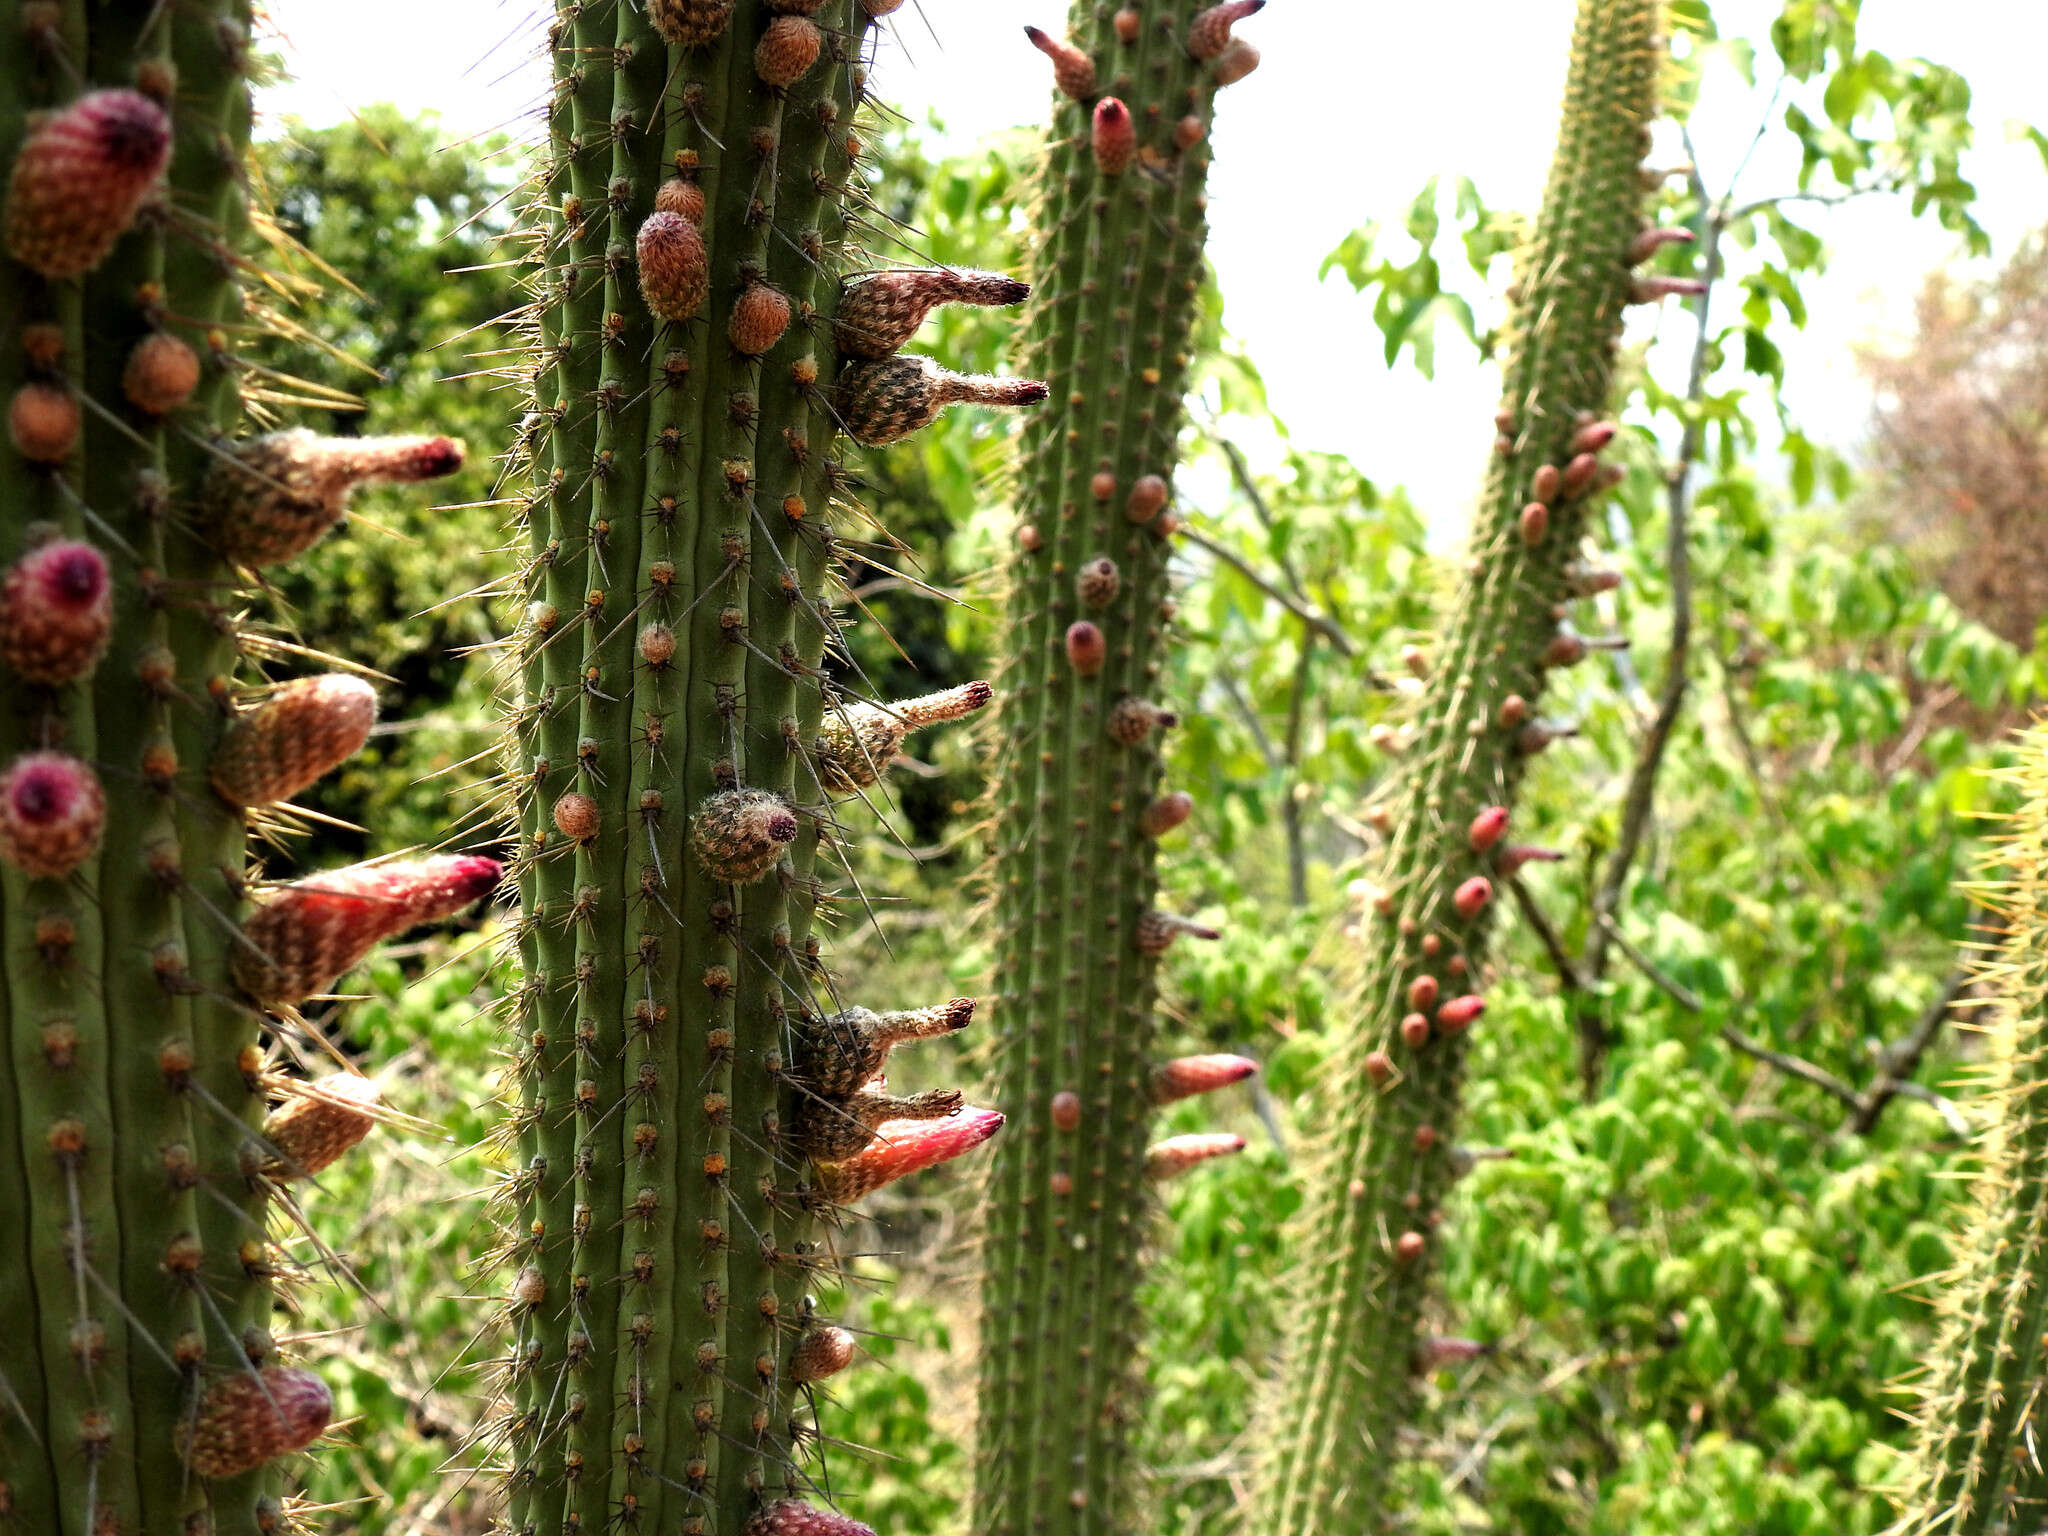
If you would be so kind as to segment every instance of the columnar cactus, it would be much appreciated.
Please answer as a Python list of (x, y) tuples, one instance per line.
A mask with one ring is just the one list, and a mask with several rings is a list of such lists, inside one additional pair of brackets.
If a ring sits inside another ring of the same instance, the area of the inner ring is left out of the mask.
[(324, 1432), (331, 1399), (316, 1374), (282, 1359), (271, 1330), (290, 1265), (273, 1241), (272, 1213), (304, 1219), (289, 1187), (361, 1140), (379, 1113), (362, 1077), (286, 1078), (257, 1042), (299, 1030), (291, 1005), (324, 989), (383, 932), (474, 901), (498, 883), (492, 861), (453, 859), (429, 896), (413, 864), (381, 865), (374, 880), (396, 902), (313, 892), (322, 877), (247, 904), (244, 820), (298, 791), (361, 744), (374, 716), (375, 696), (350, 678), (315, 678), (268, 689), (241, 662), (271, 653), (234, 623), (258, 568), (302, 550), (338, 521), (349, 485), (378, 475), (420, 479), (461, 462), (446, 441), (334, 444), (290, 431), (238, 442), (241, 240), (248, 221), (241, 167), (249, 125), (249, 0), (0, 0), (0, 396), (7, 423), (0, 473), (0, 924), (6, 935), (0, 1066), (0, 1291), (12, 1313), (0, 1354), (0, 1527), (35, 1533), (249, 1536), (282, 1528), (280, 1460)]
[(521, 903), (507, 1179), (507, 1528), (524, 1536), (618, 1529), (757, 1536), (865, 1530), (828, 1510), (803, 1460), (814, 1384), (851, 1358), (849, 1337), (817, 1316), (811, 1293), (835, 1263), (822, 1223), (884, 1182), (972, 1148), (1002, 1123), (947, 1092), (893, 1098), (876, 1081), (890, 1047), (963, 1028), (973, 1003), (879, 1013), (840, 1000), (813, 930), (825, 889), (818, 862), (839, 832), (833, 803), (871, 793), (910, 729), (986, 705), (985, 683), (897, 706), (844, 698), (825, 683), (842, 430), (863, 445), (892, 442), (958, 400), (1027, 404), (1045, 393), (1030, 381), (963, 378), (898, 350), (936, 302), (1014, 303), (1023, 286), (991, 275), (889, 270), (839, 280), (859, 190), (856, 126), (871, 22), (901, 0), (651, 0), (645, 5), (561, 2), (550, 32), (555, 81), (529, 222), (535, 256), (533, 401), (519, 438), (532, 470), (511, 741)]
[(1448, 1186), (1467, 1039), (1484, 1012), (1481, 972), (1497, 881), (1527, 850), (1506, 840), (1516, 789), (1532, 757), (1563, 732), (1533, 712), (1549, 672), (1584, 655), (1559, 629), (1569, 603), (1589, 589), (1578, 566), (1594, 497), (1610, 476), (1597, 457), (1614, 432), (1601, 420), (1625, 306), (1674, 284), (1639, 285), (1630, 268), (1658, 243), (1644, 237), (1642, 158), (1656, 108), (1660, 57), (1656, 0), (1580, 0), (1558, 144), (1539, 220), (1519, 260), (1508, 335), (1505, 393), (1466, 574), (1450, 610), (1393, 795), (1384, 808), (1387, 843), (1363, 927), (1361, 983), (1313, 1121), (1325, 1131), (1300, 1230), (1300, 1284), (1277, 1388), (1263, 1420), (1264, 1477), (1252, 1503), (1254, 1531), (1290, 1536), (1383, 1529), (1398, 1432), (1412, 1417), (1417, 1327)]
[(986, 1203), (979, 1433), (974, 1524), (983, 1533), (1128, 1530), (1137, 1474), (1129, 1448), (1139, 1395), (1135, 1298), (1150, 1206), (1147, 1182), (1243, 1144), (1235, 1137), (1146, 1151), (1153, 1105), (1243, 1076), (1250, 1063), (1159, 1079), (1153, 1059), (1157, 959), (1176, 938), (1216, 934), (1156, 907), (1156, 840), (1189, 816), (1188, 796), (1162, 792), (1157, 737), (1176, 717), (1154, 699), (1172, 607), (1166, 574), (1177, 516), (1170, 505), (1203, 259), (1209, 127), (1218, 86), (1245, 75), (1258, 56), (1230, 28), (1264, 1), (1130, 0), (1120, 8), (1084, 0), (1072, 12), (1070, 42), (1027, 27), (1030, 42), (1051, 59), (1057, 93), (1043, 177), (1025, 370), (1048, 379), (1052, 403), (1025, 425), (1019, 477), (1020, 528), (1008, 599), (991, 882), (1000, 925), (995, 1090), (1012, 1127), (998, 1148)]
[(1899, 1494), (1901, 1515), (1890, 1536), (1982, 1536), (2039, 1529), (2048, 1517), (2048, 1478), (2039, 1447), (2043, 1347), (2048, 1339), (2048, 1063), (2043, 1051), (2044, 1010), (2048, 1010), (2048, 733), (2037, 727), (2023, 738), (2014, 780), (2025, 798), (2000, 849), (2004, 880), (1986, 895), (2001, 942), (1986, 951), (1977, 971), (1993, 1001), (1984, 1023), (1989, 1050), (1975, 1107), (1987, 1120), (1974, 1199), (1957, 1247), (1956, 1265), (1938, 1293), (1944, 1325), (1920, 1389), (1916, 1441)]

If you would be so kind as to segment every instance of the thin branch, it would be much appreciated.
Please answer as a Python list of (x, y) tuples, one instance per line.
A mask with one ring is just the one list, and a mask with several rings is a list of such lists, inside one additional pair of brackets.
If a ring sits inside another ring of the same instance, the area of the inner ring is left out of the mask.
[(1244, 721), (1269, 769), (1280, 767), (1280, 757), (1250, 701), (1244, 694), (1234, 671), (1220, 662), (1215, 666), (1213, 675)]
[(1850, 1127), (1858, 1136), (1870, 1135), (1891, 1099), (1914, 1085), (1908, 1081), (1939, 1034), (1953, 1006), (1968, 981), (1967, 973), (1959, 968), (1951, 973), (1905, 1040), (1881, 1053), (1881, 1074), (1852, 1119)]
[[(1277, 522), (1269, 504), (1257, 484), (1247, 460), (1235, 443), (1221, 436), (1213, 436), (1213, 440), (1225, 455), (1235, 484), (1246, 497), (1255, 515), (1271, 539), (1277, 533)], [(1290, 588), (1305, 605), (1308, 601), (1305, 583), (1284, 549), (1276, 544), (1273, 550), (1274, 559), (1286, 578)]]
[(1213, 556), (1233, 568), (1253, 585), (1304, 623), (1323, 635), (1346, 660), (1356, 658), (1356, 647), (1346, 632), (1332, 619), (1281, 588), (1229, 548), (1189, 525), (1183, 525), (1179, 536), (1209, 552)]
[(1720, 1036), (1733, 1048), (1773, 1067), (1785, 1074), (1799, 1079), (1837, 1098), (1854, 1110), (1860, 1110), (1864, 1101), (1856, 1089), (1810, 1061), (1770, 1049), (1732, 1024), (1722, 1024)]
[(1538, 935), (1565, 990), (1572, 993), (1580, 990), (1580, 978), (1570, 955), (1553, 925), (1519, 875), (1511, 875), (1506, 882), (1523, 918)]
[(1612, 917), (1601, 914), (1595, 920), (1609, 928), (1608, 936), (1614, 946), (1643, 976), (1687, 1011), (1696, 1014), (1703, 1011), (1703, 1002), (1697, 994), (1667, 974), (1623, 933)]
[(1290, 694), (1284, 752), (1287, 773), (1281, 807), (1288, 859), (1290, 902), (1299, 910), (1308, 906), (1307, 874), (1300, 792), (1302, 785), (1300, 773), (1305, 718), (1312, 672), (1317, 632), (1304, 625)]

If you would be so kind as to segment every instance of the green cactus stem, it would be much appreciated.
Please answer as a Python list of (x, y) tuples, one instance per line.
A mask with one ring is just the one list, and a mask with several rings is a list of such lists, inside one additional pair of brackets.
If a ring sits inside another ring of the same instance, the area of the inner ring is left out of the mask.
[[(521, 984), (510, 1001), (514, 1048), (505, 1125), (506, 1414), (492, 1432), (507, 1468), (506, 1527), (518, 1536), (638, 1529), (692, 1536), (777, 1536), (865, 1529), (829, 1511), (809, 1416), (817, 1383), (850, 1355), (810, 1295), (835, 1271), (828, 1228), (841, 1207), (884, 1182), (985, 1141), (1002, 1119), (945, 1094), (894, 1101), (867, 1088), (890, 1045), (961, 1027), (972, 1005), (895, 1016), (842, 1005), (813, 928), (827, 889), (819, 857), (842, 832), (834, 802), (875, 783), (907, 731), (943, 706), (843, 699), (826, 681), (842, 431), (879, 444), (960, 399), (1027, 404), (1045, 391), (1029, 381), (962, 381), (896, 349), (916, 328), (874, 277), (852, 279), (861, 361), (842, 372), (834, 323), (855, 209), (866, 47), (884, 0), (654, 0), (644, 5), (561, 2), (552, 23), (548, 146), (531, 179), (533, 394), (519, 439), (531, 472), (508, 758), (517, 820)], [(1014, 303), (1022, 286), (997, 278), (932, 300)]]
[[(329, 1149), (291, 1102), (307, 1092), (257, 1047), (267, 1001), (285, 1011), (303, 995), (255, 997), (241, 978), (268, 959), (242, 925), (247, 810), (289, 796), (359, 746), (375, 708), (361, 684), (345, 683), (343, 719), (319, 679), (269, 693), (242, 660), (264, 655), (260, 636), (238, 633), (247, 533), (291, 498), (275, 472), (248, 478), (235, 344), (247, 330), (239, 281), (248, 215), (241, 171), (250, 125), (248, 0), (0, 0), (0, 397), (7, 423), (0, 473), (0, 926), (6, 949), (0, 1013), (0, 1290), (16, 1313), (0, 1352), (0, 1528), (42, 1534), (275, 1532), (286, 1512), (280, 1462), (326, 1429), (331, 1401), (316, 1374), (283, 1361), (270, 1331), (289, 1266), (271, 1240), (272, 1203), (293, 1214), (286, 1163), (263, 1129), (274, 1093), (301, 1149)], [(315, 507), (297, 509), (303, 547), (337, 521), (349, 476), (328, 476)], [(443, 442), (411, 478), (459, 463), (460, 449)], [(267, 709), (294, 711), (297, 740), (280, 743)]]
[(1184, 820), (1192, 804), (1161, 789), (1157, 737), (1175, 718), (1154, 700), (1172, 609), (1166, 574), (1176, 516), (1169, 507), (1203, 264), (1209, 129), (1230, 25), (1263, 1), (1132, 0), (1123, 6), (1076, 4), (1067, 41), (1027, 27), (1029, 42), (1050, 57), (1057, 92), (1044, 163), (1024, 371), (1047, 379), (1052, 404), (1025, 424), (1020, 463), (1018, 549), (1009, 575), (990, 880), (999, 923), (994, 1084), (1011, 1127), (998, 1147), (987, 1195), (975, 1531), (1016, 1536), (1130, 1530), (1138, 1477), (1130, 1446), (1140, 1392), (1136, 1292), (1151, 1206), (1146, 1142), (1152, 1099), (1156, 959), (1176, 937), (1216, 935), (1157, 910), (1156, 838)]
[(1437, 1225), (1454, 1172), (1451, 1154), (1468, 1035), (1484, 1010), (1479, 984), (1507, 820), (1529, 758), (1562, 732), (1534, 718), (1564, 606), (1575, 594), (1569, 569), (1592, 526), (1586, 514), (1608, 476), (1596, 455), (1613, 435), (1603, 413), (1625, 306), (1637, 297), (1630, 256), (1644, 218), (1640, 161), (1657, 107), (1660, 55), (1657, 0), (1580, 0), (1556, 154), (1537, 225), (1518, 258), (1502, 405), (1468, 568), (1446, 620), (1392, 796), (1390, 829), (1362, 938), (1361, 977), (1312, 1123), (1326, 1128), (1299, 1230), (1299, 1283), (1278, 1380), (1257, 1440), (1265, 1461), (1250, 1525), (1263, 1536), (1328, 1536), (1386, 1529), (1398, 1431), (1411, 1422), (1417, 1402), (1411, 1363), (1434, 1250), (1454, 1237)]
[(2039, 1449), (2042, 1352), (2048, 1341), (2048, 1065), (2042, 1033), (2048, 1008), (2048, 732), (2037, 726), (2022, 736), (2012, 778), (2023, 800), (1999, 849), (2004, 879), (1983, 893), (2001, 942), (1985, 950), (1975, 973), (1990, 1006), (1983, 1022), (1988, 1050), (1972, 1110), (1985, 1126), (1979, 1173), (1966, 1223), (1957, 1238), (1955, 1268), (1939, 1288), (1942, 1328), (1918, 1395), (1916, 1443), (1897, 1491), (1901, 1515), (1888, 1536), (1977, 1536), (2039, 1529), (2048, 1515), (2048, 1478)]

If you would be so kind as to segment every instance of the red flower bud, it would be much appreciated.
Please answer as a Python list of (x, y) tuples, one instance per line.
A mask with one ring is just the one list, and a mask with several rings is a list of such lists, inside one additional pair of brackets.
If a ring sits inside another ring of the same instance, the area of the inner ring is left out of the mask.
[(1092, 125), (1092, 148), (1099, 172), (1105, 177), (1115, 178), (1126, 170), (1135, 156), (1137, 147), (1135, 123), (1124, 103), (1116, 97), (1104, 97), (1095, 106)]
[(1426, 1012), (1433, 1007), (1439, 995), (1439, 984), (1434, 976), (1425, 974), (1417, 977), (1409, 984), (1407, 995), (1410, 1008)]
[(1469, 1027), (1484, 1012), (1485, 1004), (1483, 997), (1477, 994), (1465, 994), (1444, 1002), (1436, 1011), (1436, 1025), (1447, 1034), (1457, 1034)]
[(1510, 813), (1506, 807), (1497, 805), (1484, 808), (1473, 818), (1468, 831), (1468, 843), (1475, 853), (1484, 854), (1494, 847), (1509, 826)]
[(93, 670), (108, 643), (113, 623), (111, 585), (105, 559), (93, 545), (72, 541), (52, 541), (28, 553), (9, 570), (0, 586), (0, 660), (27, 681), (55, 686), (78, 679)]
[(1062, 93), (1075, 100), (1084, 100), (1095, 95), (1096, 71), (1093, 63), (1086, 53), (1067, 43), (1054, 38), (1037, 27), (1027, 25), (1024, 30), (1030, 43), (1053, 62), (1055, 83)]
[(1368, 1077), (1375, 1087), (1382, 1087), (1391, 1079), (1394, 1069), (1392, 1059), (1383, 1051), (1376, 1050), (1366, 1054), (1364, 1066)]
[(1512, 845), (1502, 850), (1496, 861), (1496, 868), (1503, 877), (1513, 874), (1528, 862), (1536, 861), (1551, 862), (1561, 861), (1564, 857), (1562, 853), (1548, 848), (1530, 845)]
[(1172, 791), (1154, 801), (1142, 814), (1140, 820), (1141, 830), (1148, 836), (1159, 837), (1179, 826), (1190, 818), (1194, 805), (1193, 797), (1185, 791)]
[(1400, 1021), (1399, 1030), (1403, 1043), (1412, 1049), (1418, 1049), (1427, 1043), (1430, 1037), (1430, 1025), (1426, 1017), (1419, 1013), (1410, 1013)]
[(1107, 660), (1107, 644), (1101, 629), (1093, 622), (1082, 620), (1071, 624), (1066, 633), (1066, 651), (1069, 662), (1077, 674), (1083, 677), (1093, 677), (1101, 671)]
[(1246, 1057), (1232, 1054), (1205, 1054), (1177, 1058), (1163, 1063), (1155, 1070), (1151, 1085), (1151, 1102), (1157, 1106), (1219, 1089), (1244, 1080), (1258, 1072), (1257, 1063)]
[(1470, 920), (1479, 914), (1491, 900), (1493, 892), (1491, 883), (1485, 876), (1474, 876), (1462, 883), (1453, 895), (1453, 907), (1461, 919)]
[(1242, 1136), (1231, 1133), (1195, 1133), (1170, 1137), (1147, 1150), (1145, 1161), (1145, 1177), (1155, 1181), (1163, 1181), (1180, 1175), (1202, 1162), (1215, 1158), (1241, 1153), (1248, 1145)]

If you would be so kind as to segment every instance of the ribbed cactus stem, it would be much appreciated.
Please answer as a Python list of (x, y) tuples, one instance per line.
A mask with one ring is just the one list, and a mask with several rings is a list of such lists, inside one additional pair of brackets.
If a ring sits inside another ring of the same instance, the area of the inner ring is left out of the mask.
[[(289, 1268), (269, 1229), (279, 1155), (260, 1131), (277, 1077), (258, 1043), (266, 1003), (242, 987), (243, 967), (267, 960), (243, 928), (245, 807), (288, 797), (359, 744), (374, 707), (358, 684), (340, 721), (319, 700), (299, 700), (299, 743), (264, 736), (261, 694), (238, 692), (237, 571), (252, 509), (216, 477), (243, 452), (236, 340), (252, 327), (239, 290), (249, 218), (243, 171), (250, 121), (248, 0), (0, 0), (0, 250), (0, 385), (8, 426), (0, 467), (0, 904), (5, 961), (0, 1110), (0, 1292), (17, 1311), (0, 1354), (0, 1524), (35, 1533), (188, 1532), (248, 1536), (281, 1528), (282, 1463), (325, 1429), (332, 1404), (316, 1374), (277, 1358), (278, 1283)], [(446, 444), (405, 479), (451, 469), (461, 450)], [(315, 538), (338, 517), (338, 494), (324, 499)]]
[(1485, 1003), (1475, 991), (1493, 913), (1493, 863), (1531, 747), (1529, 713), (1545, 682), (1544, 657), (1567, 599), (1597, 473), (1589, 432), (1606, 406), (1644, 202), (1639, 167), (1656, 107), (1660, 51), (1656, 0), (1580, 0), (1556, 154), (1536, 227), (1518, 259), (1501, 411), (1485, 435), (1496, 440), (1466, 575), (1450, 607), (1403, 761), (1376, 893), (1365, 912), (1361, 974), (1313, 1122), (1325, 1129), (1298, 1235), (1299, 1278), (1277, 1385), (1259, 1428), (1264, 1473), (1253, 1493), (1251, 1528), (1265, 1536), (1346, 1536), (1388, 1528), (1391, 1467), (1417, 1406), (1411, 1363), (1435, 1252), (1457, 1235), (1441, 1225), (1467, 1042)]
[(889, 1100), (844, 1063), (862, 1032), (833, 996), (812, 928), (824, 884), (816, 855), (849, 783), (827, 721), (854, 722), (871, 785), (931, 700), (907, 707), (826, 696), (832, 506), (842, 487), (836, 312), (871, 4), (685, 0), (602, 7), (564, 1), (555, 11), (548, 149), (533, 178), (535, 391), (520, 439), (532, 469), (519, 683), (509, 747), (518, 798), (521, 984), (514, 995), (508, 1206), (508, 1529), (523, 1536), (633, 1528), (699, 1536), (838, 1528), (807, 1464), (808, 1390), (840, 1336), (811, 1310), (832, 1261), (818, 1224), (868, 1188), (837, 1176), (896, 1129), (978, 1126), (953, 1093)]
[(1973, 1109), (1985, 1125), (1981, 1169), (1956, 1249), (1955, 1269), (1940, 1282), (1939, 1305), (1943, 1324), (1920, 1389), (1915, 1443), (1898, 1496), (1901, 1516), (1889, 1536), (1977, 1536), (2039, 1529), (2048, 1515), (2048, 1476), (2040, 1456), (2042, 1359), (2048, 1340), (2048, 816), (2048, 732), (2038, 727), (2022, 736), (2012, 778), (2024, 799), (2000, 847), (2003, 881), (1986, 896), (2002, 940), (1983, 954), (1976, 976), (1991, 1002), (1983, 1022), (1989, 1047)]
[(973, 1529), (989, 1536), (1128, 1531), (1141, 1475), (1130, 1446), (1141, 1391), (1136, 1296), (1152, 1200), (1147, 1178), (1157, 957), (1175, 937), (1215, 934), (1156, 911), (1155, 838), (1186, 818), (1177, 800), (1160, 802), (1159, 736), (1175, 719), (1154, 701), (1169, 621), (1167, 503), (1177, 462), (1203, 248), (1214, 74), (1189, 43), (1228, 23), (1192, 0), (1135, 0), (1122, 6), (1077, 4), (1064, 39), (1031, 29), (1020, 44), (1049, 56), (1055, 96), (1042, 171), (1025, 373), (1048, 380), (1049, 405), (1026, 420), (1021, 449), (1018, 548), (1010, 575), (999, 708), (994, 846), (990, 872), (998, 918), (996, 1104), (1010, 1117), (987, 1192), (978, 1451)]

